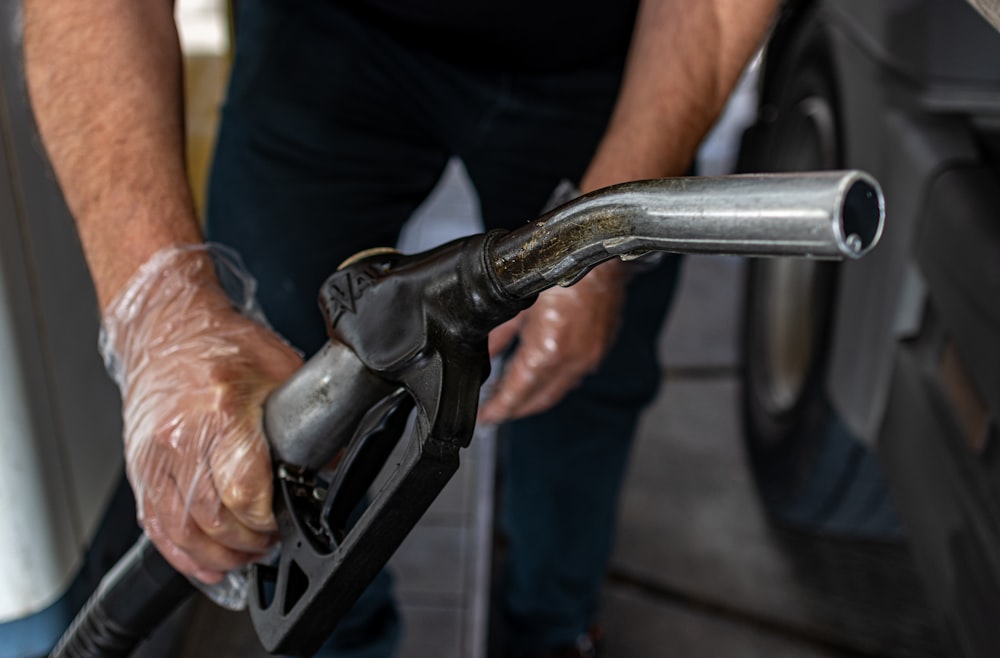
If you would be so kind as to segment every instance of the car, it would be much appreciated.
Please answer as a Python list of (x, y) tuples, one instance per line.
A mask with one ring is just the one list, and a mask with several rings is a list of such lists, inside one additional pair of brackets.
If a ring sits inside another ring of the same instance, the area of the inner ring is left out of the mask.
[(787, 4), (763, 52), (756, 119), (742, 137), (739, 168), (748, 171), (860, 168), (880, 179), (886, 199), (886, 227), (880, 245), (864, 260), (841, 264), (796, 260), (755, 261), (748, 267), (743, 325), (742, 415), (745, 439), (760, 496), (774, 521), (820, 534), (909, 543), (929, 600), (949, 630), (961, 656), (1000, 656), (1000, 508), (1000, 83), (1000, 32), (963, 0), (806, 0)]

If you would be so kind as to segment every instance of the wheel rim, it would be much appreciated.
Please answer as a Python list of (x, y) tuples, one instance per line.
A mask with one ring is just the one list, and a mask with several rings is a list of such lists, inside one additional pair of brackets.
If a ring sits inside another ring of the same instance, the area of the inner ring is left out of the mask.
[[(752, 317), (755, 324), (752, 359), (756, 366), (754, 375), (760, 404), (772, 417), (789, 414), (800, 401), (823, 348), (831, 292), (829, 264), (803, 259), (780, 258), (755, 262), (753, 281), (753, 297), (758, 305)], [(782, 140), (774, 154), (775, 170), (783, 171), (833, 169), (838, 163), (834, 112), (828, 99), (820, 94), (804, 97), (789, 113)]]

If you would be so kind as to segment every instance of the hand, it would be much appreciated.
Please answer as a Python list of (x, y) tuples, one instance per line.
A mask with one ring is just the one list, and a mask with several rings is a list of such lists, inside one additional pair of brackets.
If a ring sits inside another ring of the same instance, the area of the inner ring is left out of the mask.
[(237, 311), (216, 280), (211, 261), (203, 250), (172, 254), (168, 261), (139, 275), (105, 313), (106, 350), (110, 348), (122, 391), (127, 473), (136, 495), (140, 523), (164, 557), (181, 572), (209, 584), (220, 581), (226, 572), (256, 559), (274, 543), (276, 527), (272, 512), (272, 474), (268, 447), (261, 430), (262, 405), (268, 393), (301, 366), (301, 358), (271, 331)]
[(533, 306), (491, 332), (489, 339), (490, 356), (499, 355), (517, 336), (521, 340), (492, 394), (480, 410), (479, 421), (487, 423), (498, 423), (539, 413), (552, 407), (599, 365), (615, 337), (624, 296), (627, 277), (624, 265), (615, 259), (596, 268), (570, 288), (556, 287), (542, 292)]

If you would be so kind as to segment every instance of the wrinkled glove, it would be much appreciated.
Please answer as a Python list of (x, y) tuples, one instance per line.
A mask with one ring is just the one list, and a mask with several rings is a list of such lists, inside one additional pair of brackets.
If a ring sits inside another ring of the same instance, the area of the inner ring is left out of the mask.
[[(272, 512), (272, 476), (269, 449), (261, 429), (262, 404), (268, 393), (301, 366), (301, 357), (263, 324), (253, 300), (253, 279), (242, 271), (234, 254), (220, 247), (185, 245), (163, 249), (145, 263), (104, 312), (101, 345), (105, 361), (122, 394), (126, 469), (136, 497), (139, 522), (158, 549), (177, 570), (206, 584), (220, 583), (228, 572), (262, 556), (276, 541), (276, 527)], [(219, 603), (240, 606), (242, 593), (209, 592)], [(220, 281), (236, 291), (232, 299)]]
[(491, 395), (479, 411), (479, 421), (486, 423), (499, 423), (536, 414), (547, 410), (556, 404), (600, 364), (616, 335), (628, 277), (627, 266), (615, 259), (596, 268), (570, 288), (555, 287), (540, 293), (536, 302), (513, 319), (493, 330), (488, 338), (491, 357), (502, 353), (516, 337), (519, 341)]

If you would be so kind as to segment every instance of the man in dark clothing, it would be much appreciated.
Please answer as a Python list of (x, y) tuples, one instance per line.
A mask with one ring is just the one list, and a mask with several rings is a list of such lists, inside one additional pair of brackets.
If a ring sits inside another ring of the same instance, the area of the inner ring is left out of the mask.
[[(308, 355), (324, 341), (314, 302), (319, 284), (343, 258), (361, 249), (394, 244), (401, 226), (436, 183), (449, 157), (460, 156), (476, 188), (486, 226), (513, 228), (537, 216), (559, 180), (570, 179), (584, 192), (620, 181), (682, 174), (766, 28), (777, 0), (692, 2), (677, 0), (588, 3), (399, 3), (386, 0), (240, 0), (233, 74), (223, 116), (209, 196), (208, 236), (236, 248), (260, 282), (259, 299), (277, 332)], [(298, 358), (259, 327), (225, 310), (201, 251), (180, 248), (202, 240), (183, 176), (176, 40), (168, 3), (26, 1), (26, 52), (30, 89), (45, 142), (78, 224), (104, 313), (110, 351), (123, 372), (127, 459), (145, 530), (175, 567), (207, 583), (260, 554), (273, 539), (267, 452), (255, 423), (264, 395), (299, 365)], [(496, 352), (517, 338), (503, 376), (480, 419), (503, 424), (507, 462), (502, 519), (511, 549), (503, 599), (507, 638), (515, 655), (584, 655), (612, 542), (615, 508), (637, 415), (656, 390), (655, 337), (672, 293), (676, 262), (667, 258), (658, 269), (634, 274), (618, 261), (597, 268), (572, 288), (546, 291), (534, 306), (490, 337)], [(335, 634), (323, 656), (391, 656), (398, 631), (386, 576), (381, 576)], [(212, 391), (212, 405), (192, 404), (192, 390)]]

